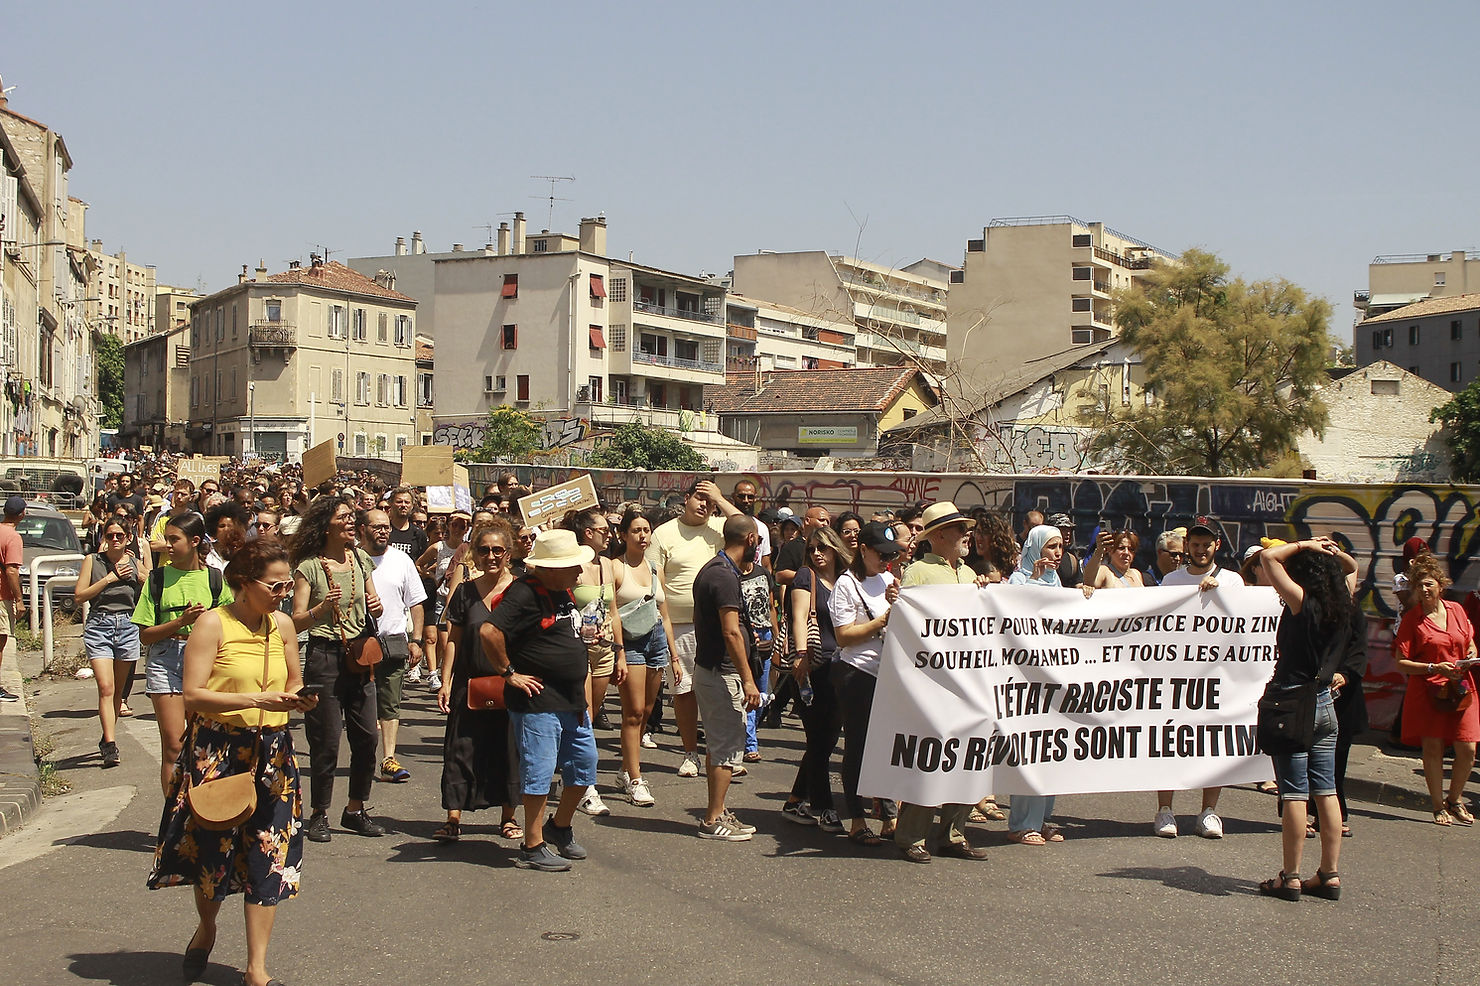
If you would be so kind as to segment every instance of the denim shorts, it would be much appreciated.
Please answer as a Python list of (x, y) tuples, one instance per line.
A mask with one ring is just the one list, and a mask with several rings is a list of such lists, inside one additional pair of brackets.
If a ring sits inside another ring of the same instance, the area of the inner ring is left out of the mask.
[(661, 671), (671, 663), (671, 656), (664, 627), (660, 621), (647, 634), (634, 638), (625, 638), (625, 654), (629, 668), (643, 666)]
[(85, 652), (89, 661), (105, 660), (122, 661), (136, 661), (139, 657), (139, 627), (131, 621), (131, 614), (127, 612), (115, 613), (98, 613), (90, 615), (84, 626), (83, 639)]
[(183, 694), (183, 657), (186, 641), (170, 638), (150, 645), (145, 670), (146, 694)]
[(597, 750), (589, 717), (585, 708), (581, 710), (521, 713), (510, 710), (509, 714), (519, 749), (520, 789), (524, 795), (548, 795), (555, 770), (560, 769), (565, 787), (585, 788), (594, 785), (597, 779)]
[(1324, 688), (1317, 696), (1314, 742), (1310, 752), (1276, 756), (1272, 756), (1280, 797), (1287, 801), (1308, 801), (1311, 797), (1336, 796), (1335, 769), (1335, 757), (1338, 728), (1330, 690)]

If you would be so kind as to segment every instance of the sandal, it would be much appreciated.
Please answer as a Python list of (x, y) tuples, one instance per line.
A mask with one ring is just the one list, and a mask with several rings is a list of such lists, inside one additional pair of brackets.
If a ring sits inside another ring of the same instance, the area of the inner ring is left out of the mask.
[(987, 801), (972, 808), (969, 817), (969, 821), (980, 824), (989, 821), (1001, 821), (1006, 819), (1006, 815), (994, 801)]
[(522, 839), (524, 835), (524, 830), (517, 821), (510, 819), (501, 823), (501, 834), (503, 838), (513, 840)]
[(1048, 843), (1061, 843), (1065, 841), (1065, 837), (1062, 833), (1061, 827), (1057, 825), (1047, 824), (1043, 828), (1040, 833)]
[(460, 820), (453, 820), (449, 819), (440, 827), (433, 832), (432, 837), (435, 841), (442, 843), (454, 843), (460, 840)]
[(121, 717), (129, 717), (134, 715), (133, 710), (125, 703), (120, 706), (118, 714)]
[(1434, 824), (1447, 827), (1452, 825), (1454, 822), (1453, 818), (1446, 808), (1441, 808), (1433, 811), (1433, 820)]
[(744, 762), (751, 763), (759, 762), (763, 759), (761, 753), (757, 751), (751, 751), (745, 753), (743, 757)]
[(847, 839), (857, 845), (868, 847), (876, 847), (881, 845), (885, 842), (881, 837), (866, 827), (856, 831), (848, 832)]
[(1462, 825), (1469, 826), (1474, 824), (1475, 820), (1473, 815), (1461, 801), (1446, 801), (1446, 807), (1453, 819)]
[(1340, 873), (1333, 871), (1328, 873), (1318, 869), (1316, 877), (1309, 880), (1302, 881), (1301, 888), (1304, 894), (1320, 897), (1324, 899), (1335, 901), (1340, 898), (1341, 886), (1338, 881)]
[(1290, 874), (1281, 871), (1276, 878), (1263, 881), (1258, 885), (1260, 895), (1275, 897), (1289, 901), (1300, 901), (1303, 885), (1298, 873)]
[(1045, 846), (1048, 841), (1041, 832), (1034, 830), (1007, 833), (1009, 841), (1023, 845), (1032, 846)]
[(1307, 824), (1305, 836), (1306, 839), (1313, 839), (1317, 837), (1317, 828), (1312, 824)]
[(1341, 827), (1341, 838), (1351, 838), (1353, 834), (1351, 827), (1344, 822)]

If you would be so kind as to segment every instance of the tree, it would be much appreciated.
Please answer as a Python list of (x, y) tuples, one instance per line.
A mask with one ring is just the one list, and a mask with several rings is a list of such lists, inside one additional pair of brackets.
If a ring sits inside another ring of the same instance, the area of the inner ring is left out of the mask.
[(1129, 468), (1154, 474), (1230, 475), (1263, 469), (1293, 450), (1298, 437), (1309, 430), (1322, 435), (1328, 414), (1318, 392), (1325, 383), (1330, 305), (1285, 280), (1251, 282), (1227, 279), (1228, 266), (1211, 253), (1189, 249), (1176, 264), (1158, 265), (1142, 286), (1116, 294), (1116, 318), (1123, 339), (1141, 356), (1153, 402), (1147, 407), (1124, 407), (1111, 401), (1093, 439), (1094, 449), (1123, 460)]
[(676, 433), (662, 427), (650, 427), (637, 422), (628, 422), (618, 427), (607, 442), (593, 452), (588, 459), (588, 464), (594, 468), (692, 471), (708, 469), (708, 465), (702, 456)]
[(1451, 451), (1452, 477), (1455, 481), (1469, 483), (1480, 482), (1480, 378), (1476, 379), (1447, 402), (1431, 411), (1430, 422), (1441, 422), (1444, 427), (1443, 435)]
[(125, 389), (124, 384), (125, 362), (122, 343), (115, 335), (102, 335), (95, 346), (95, 362), (97, 377), (97, 391), (102, 408), (101, 428), (118, 428), (122, 426)]
[(498, 457), (506, 457), (526, 462), (535, 450), (540, 448), (542, 431), (539, 423), (528, 414), (507, 405), (500, 405), (490, 409), (484, 428), (483, 444), (472, 454), (477, 461), (490, 461)]

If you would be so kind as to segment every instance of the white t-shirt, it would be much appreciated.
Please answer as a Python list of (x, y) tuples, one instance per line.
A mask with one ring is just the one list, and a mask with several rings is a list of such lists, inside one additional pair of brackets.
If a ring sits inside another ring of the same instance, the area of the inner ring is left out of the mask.
[(684, 525), (679, 517), (659, 525), (645, 555), (663, 578), (671, 621), (675, 624), (693, 623), (693, 583), (700, 569), (724, 547), (723, 517), (712, 516), (701, 526)]
[(1210, 575), (1217, 579), (1220, 587), (1229, 586), (1245, 586), (1244, 581), (1237, 571), (1216, 566), (1209, 572), (1202, 575), (1193, 574), (1185, 567), (1179, 568), (1168, 574), (1161, 581), (1161, 586), (1197, 586), (1201, 584), (1202, 580)]
[[(885, 597), (886, 589), (895, 582), (894, 576), (887, 571), (860, 581), (852, 572), (846, 572), (837, 579), (829, 602), (829, 614), (835, 628), (869, 621), (887, 612), (890, 606)], [(850, 665), (877, 677), (880, 666), (882, 636), (874, 636), (859, 644), (841, 649), (839, 659)]]
[(409, 609), (426, 599), (425, 588), (413, 562), (408, 554), (392, 547), (378, 556), (370, 555), (375, 568), (371, 579), (384, 608), (377, 620), (381, 634), (390, 636), (409, 633)]

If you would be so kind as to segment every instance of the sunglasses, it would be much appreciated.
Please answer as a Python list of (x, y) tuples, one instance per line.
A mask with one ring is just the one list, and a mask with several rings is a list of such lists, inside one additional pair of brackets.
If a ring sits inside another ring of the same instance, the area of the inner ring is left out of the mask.
[(125, 540), (129, 536), (124, 532), (108, 532), (103, 536), (108, 540)]
[(1166, 550), (1166, 552), (1172, 559), (1182, 559), (1186, 557), (1186, 553), (1182, 551), (1174, 551)]
[(531, 543), (537, 539), (537, 535), (533, 534), (528, 535), (519, 535), (519, 541)]
[(494, 557), (501, 557), (507, 554), (508, 549), (500, 546), (478, 546), (473, 549), (474, 553), (480, 555), (488, 555)]
[(285, 594), (293, 588), (293, 582), (290, 580), (286, 580), (271, 582), (270, 583), (256, 578), (255, 582), (262, 586), (274, 595), (280, 595)]

